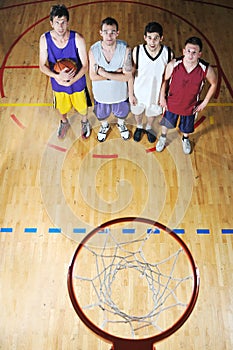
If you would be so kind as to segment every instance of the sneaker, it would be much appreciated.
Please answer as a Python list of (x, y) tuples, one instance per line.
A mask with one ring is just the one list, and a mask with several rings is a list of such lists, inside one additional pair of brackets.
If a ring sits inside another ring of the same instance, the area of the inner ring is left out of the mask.
[(68, 122), (64, 122), (60, 121), (60, 123), (57, 133), (58, 138), (62, 138), (61, 139), (65, 137), (68, 130), (70, 126), (69, 122), (67, 121)]
[(106, 138), (108, 132), (110, 128), (109, 124), (106, 125), (108, 126), (105, 126), (101, 125), (101, 126), (98, 133), (97, 138), (99, 142), (104, 142)]
[(127, 140), (129, 139), (130, 135), (129, 136), (129, 131), (126, 126), (125, 124), (120, 125), (118, 124), (117, 123), (118, 127), (118, 128), (120, 132), (122, 139)]
[(90, 126), (89, 121), (83, 122), (82, 120), (81, 123), (81, 130), (82, 138), (87, 139), (90, 135)]
[(156, 135), (153, 129), (150, 129), (146, 130), (148, 140), (150, 143), (154, 143), (156, 140)]
[(191, 144), (189, 138), (185, 138), (187, 139), (182, 139), (183, 149), (184, 153), (186, 154), (190, 154), (191, 152)]
[(163, 151), (164, 148), (166, 143), (166, 137), (160, 136), (160, 137), (156, 145), (156, 151), (159, 152)]
[(144, 133), (145, 132), (143, 128), (136, 128), (136, 129), (133, 136), (134, 141), (139, 142), (141, 139)]

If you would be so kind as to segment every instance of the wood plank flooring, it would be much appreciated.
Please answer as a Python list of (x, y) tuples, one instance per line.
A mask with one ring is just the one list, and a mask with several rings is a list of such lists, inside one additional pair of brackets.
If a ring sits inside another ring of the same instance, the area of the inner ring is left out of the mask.
[[(199, 1), (146, 0), (142, 1), (80, 1), (68, 0), (65, 4), (70, 10), (70, 27), (84, 34), (88, 49), (99, 37), (100, 21), (107, 16), (115, 17), (119, 21), (121, 39), (126, 40), (132, 48), (143, 41), (144, 26), (150, 21), (155, 20), (164, 26), (164, 43), (173, 48), (177, 56), (182, 53), (183, 44), (187, 37), (194, 35), (201, 36), (204, 46), (203, 57), (214, 66), (218, 75), (218, 88), (214, 99), (198, 117), (195, 131), (191, 137), (194, 152), (189, 156), (184, 155), (178, 130), (171, 131), (168, 137), (169, 145), (160, 155), (145, 137), (140, 143), (135, 143), (132, 138), (126, 142), (121, 140), (113, 117), (111, 121), (111, 131), (105, 143), (98, 143), (96, 138), (99, 126), (91, 107), (88, 114), (92, 127), (92, 135), (87, 141), (80, 138), (80, 118), (74, 110), (69, 113), (71, 127), (64, 141), (58, 140), (56, 134), (59, 118), (57, 112), (52, 109), (52, 93), (49, 81), (38, 69), (38, 42), (41, 34), (50, 29), (48, 14), (55, 1), (1, 0), (0, 5), (1, 22), (0, 55), (1, 62), (0, 81), (1, 92), (0, 107), (0, 273), (0, 350), (109, 350), (110, 346), (90, 331), (79, 319), (70, 302), (66, 281), (69, 263), (78, 244), (88, 231), (106, 221), (123, 216), (138, 216), (153, 219), (169, 227), (181, 230), (180, 236), (189, 247), (200, 270), (201, 281), (199, 298), (192, 314), (180, 330), (156, 346), (157, 350), (183, 349), (202, 350), (231, 350), (233, 346), (233, 217), (232, 213), (233, 179), (233, 78), (231, 48), (233, 3), (225, 0)], [(129, 113), (128, 124), (132, 134), (135, 128), (135, 119)], [(159, 120), (155, 124), (155, 130), (160, 133)], [(132, 288), (132, 300), (136, 296)], [(91, 85), (87, 74), (89, 90)]]

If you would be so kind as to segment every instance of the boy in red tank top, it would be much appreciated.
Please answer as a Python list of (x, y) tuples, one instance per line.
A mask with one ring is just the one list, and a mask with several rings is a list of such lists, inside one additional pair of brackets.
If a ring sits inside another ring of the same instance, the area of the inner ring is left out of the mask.
[[(160, 123), (162, 127), (162, 133), (156, 145), (156, 149), (159, 153), (164, 149), (166, 142), (166, 137), (168, 129), (175, 128), (180, 117), (179, 128), (183, 135), (182, 141), (184, 154), (191, 154), (191, 146), (189, 138), (189, 134), (194, 131), (194, 126), (195, 114), (201, 111), (205, 108), (216, 89), (217, 80), (213, 68), (206, 62), (200, 58), (202, 54), (202, 41), (196, 37), (192, 37), (186, 40), (182, 57), (173, 59), (167, 66), (165, 72), (164, 81), (162, 85), (160, 96), (160, 104), (165, 110), (163, 117)], [(209, 82), (210, 86), (203, 101), (200, 104), (199, 97), (205, 80)], [(168, 92), (166, 97), (167, 90)]]

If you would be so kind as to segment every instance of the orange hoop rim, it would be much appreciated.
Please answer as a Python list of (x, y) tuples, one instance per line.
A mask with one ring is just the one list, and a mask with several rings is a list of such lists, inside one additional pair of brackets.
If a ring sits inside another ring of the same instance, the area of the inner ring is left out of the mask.
[[(79, 244), (74, 254), (68, 269), (67, 282), (69, 296), (74, 309), (79, 317), (85, 325), (102, 339), (113, 344), (121, 344), (124, 346), (117, 346), (117, 349), (123, 349), (129, 346), (139, 347), (143, 344), (148, 346), (148, 349), (158, 342), (168, 337), (177, 331), (186, 321), (192, 313), (198, 297), (200, 284), (200, 279), (199, 272), (192, 255), (189, 249), (182, 239), (173, 231), (159, 222), (150, 219), (139, 217), (123, 217), (107, 221), (94, 229), (84, 237), (84, 238)], [(74, 265), (80, 251), (92, 236), (107, 227), (118, 223), (129, 222), (133, 222), (133, 221), (147, 224), (158, 228), (164, 231), (175, 239), (180, 245), (185, 252), (189, 260), (192, 269), (193, 279), (193, 289), (191, 297), (186, 309), (180, 317), (172, 326), (158, 334), (147, 338), (139, 339), (134, 339), (122, 338), (111, 334), (101, 329), (97, 326), (86, 316), (78, 302), (74, 289), (73, 282)]]

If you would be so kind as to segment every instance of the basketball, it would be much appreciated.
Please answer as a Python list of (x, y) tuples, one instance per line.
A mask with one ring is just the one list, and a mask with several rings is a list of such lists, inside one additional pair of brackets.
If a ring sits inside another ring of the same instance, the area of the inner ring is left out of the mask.
[(77, 66), (75, 62), (70, 59), (62, 59), (58, 61), (57, 61), (54, 66), (54, 70), (57, 74), (58, 73), (65, 69), (66, 67), (67, 71), (67, 72), (73, 69), (77, 70)]

